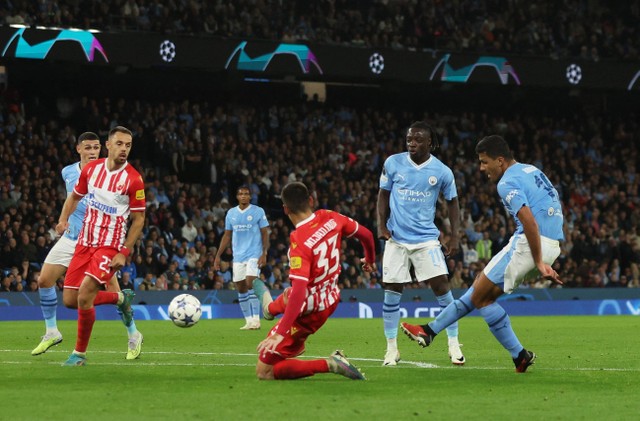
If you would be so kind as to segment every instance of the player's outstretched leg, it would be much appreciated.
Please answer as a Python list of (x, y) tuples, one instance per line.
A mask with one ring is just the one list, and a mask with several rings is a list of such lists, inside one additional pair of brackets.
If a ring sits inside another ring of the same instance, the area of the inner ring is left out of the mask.
[(354, 380), (366, 380), (364, 374), (360, 372), (360, 370), (348, 361), (346, 357), (341, 350), (337, 350), (331, 354), (327, 362), (328, 362), (329, 371), (333, 373), (341, 375)]

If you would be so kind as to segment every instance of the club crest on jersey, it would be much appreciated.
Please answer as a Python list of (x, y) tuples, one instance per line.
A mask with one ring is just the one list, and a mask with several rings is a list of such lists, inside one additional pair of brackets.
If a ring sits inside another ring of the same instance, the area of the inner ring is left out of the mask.
[(438, 181), (437, 177), (433, 176), (430, 176), (428, 180), (429, 184), (432, 186), (436, 185)]
[(248, 221), (252, 221), (253, 219), (254, 218), (250, 215), (248, 215), (247, 218)]
[(291, 269), (297, 269), (301, 268), (302, 264), (302, 260), (300, 256), (293, 256), (290, 260), (290, 265)]
[(120, 184), (119, 183), (116, 187), (116, 191), (120, 191), (124, 189), (124, 183)]

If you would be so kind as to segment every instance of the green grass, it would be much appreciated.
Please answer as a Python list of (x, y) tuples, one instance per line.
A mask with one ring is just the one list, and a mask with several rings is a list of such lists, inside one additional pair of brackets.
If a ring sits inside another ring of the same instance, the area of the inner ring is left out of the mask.
[(446, 335), (441, 335), (430, 348), (422, 349), (402, 335), (399, 339), (402, 361), (397, 367), (381, 367), (385, 346), (381, 320), (332, 319), (308, 341), (306, 357), (325, 357), (337, 348), (344, 349), (349, 358), (366, 373), (368, 381), (360, 382), (329, 374), (293, 381), (262, 382), (255, 379), (255, 348), (273, 322), (264, 322), (261, 331), (240, 331), (241, 320), (204, 320), (191, 329), (180, 329), (167, 322), (153, 321), (137, 322), (145, 337), (142, 357), (135, 361), (125, 361), (126, 343), (125, 330), (119, 322), (99, 321), (95, 324), (86, 367), (60, 367), (75, 343), (75, 322), (62, 322), (59, 326), (66, 336), (63, 343), (37, 358), (30, 355), (44, 329), (42, 322), (0, 322), (0, 418), (15, 420), (121, 419), (230, 420), (338, 420), (364, 417), (375, 420), (416, 419), (427, 417), (438, 420), (555, 419), (638, 419), (640, 382), (640, 318), (628, 316), (578, 317), (513, 317), (512, 322), (524, 345), (538, 353), (537, 363), (524, 374), (516, 374), (510, 357), (495, 340), (480, 317), (465, 318), (461, 323), (461, 340), (467, 363), (464, 367), (452, 367), (446, 352)]

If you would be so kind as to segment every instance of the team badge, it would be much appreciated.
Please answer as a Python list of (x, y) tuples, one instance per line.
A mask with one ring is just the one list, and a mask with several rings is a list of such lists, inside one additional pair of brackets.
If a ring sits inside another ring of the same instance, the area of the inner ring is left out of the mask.
[(432, 186), (436, 185), (438, 180), (437, 181), (437, 177), (433, 176), (430, 176), (428, 180), (429, 184)]
[(247, 218), (248, 221), (252, 221), (253, 219), (253, 218), (250, 214)]
[(302, 260), (300, 256), (295, 256), (290, 259), (290, 265), (291, 269), (300, 269), (302, 265)]

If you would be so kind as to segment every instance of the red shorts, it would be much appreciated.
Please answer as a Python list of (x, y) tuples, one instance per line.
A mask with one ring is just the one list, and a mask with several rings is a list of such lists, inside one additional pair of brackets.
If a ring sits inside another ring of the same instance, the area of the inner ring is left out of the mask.
[(64, 282), (64, 288), (79, 289), (85, 276), (89, 276), (101, 284), (106, 285), (116, 272), (110, 266), (112, 258), (118, 253), (117, 249), (110, 247), (104, 247), (100, 248), (77, 245), (72, 259), (67, 270)]
[[(279, 362), (288, 358), (292, 358), (300, 355), (304, 352), (306, 339), (312, 334), (322, 327), (337, 307), (339, 303), (337, 300), (332, 306), (321, 312), (317, 312), (299, 316), (294, 322), (289, 332), (285, 334), (282, 342), (278, 345), (273, 353), (263, 353), (259, 355), (259, 360), (265, 364), (274, 365)], [(270, 332), (268, 336), (273, 335), (276, 331), (279, 324), (278, 322)]]

